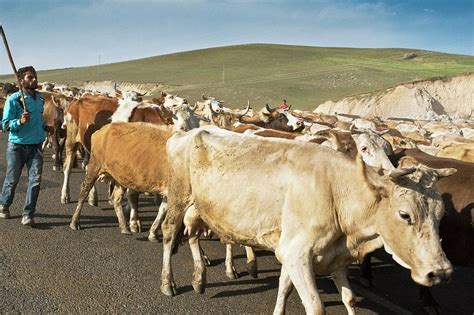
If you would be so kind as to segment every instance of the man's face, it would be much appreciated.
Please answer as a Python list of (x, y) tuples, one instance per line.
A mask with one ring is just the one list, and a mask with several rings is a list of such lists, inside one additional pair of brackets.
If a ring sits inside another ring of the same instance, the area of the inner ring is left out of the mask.
[(38, 84), (37, 81), (37, 75), (36, 73), (31, 71), (27, 71), (21, 81), (23, 88), (28, 89), (36, 89)]

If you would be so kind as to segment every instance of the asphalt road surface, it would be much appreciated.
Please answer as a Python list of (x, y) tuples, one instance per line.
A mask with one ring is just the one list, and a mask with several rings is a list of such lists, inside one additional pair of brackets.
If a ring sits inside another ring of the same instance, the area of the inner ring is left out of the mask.
[[(42, 186), (37, 208), (34, 229), (21, 226), (20, 219), (27, 183), (25, 172), (21, 178), (11, 210), (12, 218), (8, 220), (0, 219), (0, 313), (162, 313), (185, 314), (203, 313), (222, 314), (243, 314), (248, 313), (271, 314), (276, 300), (280, 266), (272, 253), (258, 250), (259, 279), (250, 278), (245, 268), (245, 252), (243, 248), (235, 248), (236, 257), (235, 262), (240, 277), (235, 280), (227, 279), (224, 272), (225, 247), (216, 239), (202, 241), (204, 249), (213, 262), (213, 266), (207, 268), (207, 287), (205, 293), (200, 295), (194, 292), (191, 285), (192, 273), (192, 257), (187, 244), (181, 246), (177, 255), (173, 256), (173, 267), (179, 294), (172, 298), (162, 295), (159, 290), (162, 259), (162, 243), (152, 243), (147, 240), (148, 230), (158, 210), (151, 197), (141, 196), (141, 216), (144, 232), (130, 236), (120, 235), (115, 212), (106, 200), (106, 186), (98, 183), (100, 201), (98, 209), (85, 204), (82, 215), (82, 230), (74, 231), (69, 228), (70, 219), (76, 205), (80, 185), (84, 172), (79, 169), (73, 169), (71, 188), (72, 203), (67, 205), (60, 204), (60, 192), (63, 174), (52, 170), (51, 149), (46, 149)], [(369, 289), (363, 288), (357, 280), (359, 269), (357, 265), (350, 266), (350, 281), (357, 296), (356, 311), (360, 314), (376, 314), (415, 313), (420, 311), (416, 287), (410, 278), (408, 271), (397, 265), (387, 254), (380, 252), (374, 260), (375, 285)], [(474, 269), (456, 268), (451, 283), (434, 287), (432, 291), (444, 314), (474, 314)], [(330, 277), (317, 277), (317, 285), (328, 314), (345, 314), (346, 310)], [(301, 314), (305, 312), (295, 289), (288, 299), (287, 314)], [(3, 183), (5, 172), (5, 152), (7, 137), (5, 133), (0, 133), (0, 177)]]

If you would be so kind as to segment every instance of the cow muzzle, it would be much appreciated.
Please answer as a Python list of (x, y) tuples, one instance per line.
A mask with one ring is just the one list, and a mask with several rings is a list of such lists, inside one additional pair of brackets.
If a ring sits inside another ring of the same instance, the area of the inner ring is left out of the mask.
[(433, 283), (430, 285), (434, 285), (436, 284), (450, 282), (453, 271), (453, 269), (450, 265), (450, 267), (445, 269), (440, 269), (429, 272), (427, 275), (428, 282)]
[(419, 277), (419, 278), (414, 275), (412, 275), (413, 279), (420, 284), (426, 286), (431, 286), (436, 285), (442, 283), (450, 282), (453, 271), (452, 265), (448, 264), (450, 265), (444, 268), (441, 268), (430, 271), (423, 276)]

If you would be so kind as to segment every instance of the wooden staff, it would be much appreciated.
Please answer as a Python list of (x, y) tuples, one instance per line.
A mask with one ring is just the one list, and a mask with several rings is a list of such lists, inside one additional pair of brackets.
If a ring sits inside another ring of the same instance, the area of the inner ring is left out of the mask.
[(21, 83), (19, 78), (17, 72), (11, 53), (8, 44), (2, 25), (0, 25), (0, 31), (4, 42), (5, 48), (7, 52), (8, 57), (16, 78), (19, 89), (21, 96), (21, 101), (24, 113), (27, 113), (26, 104), (25, 100)]

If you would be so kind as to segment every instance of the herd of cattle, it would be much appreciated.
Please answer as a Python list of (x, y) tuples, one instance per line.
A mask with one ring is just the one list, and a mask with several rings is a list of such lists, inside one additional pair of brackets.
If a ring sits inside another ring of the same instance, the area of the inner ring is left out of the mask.
[[(110, 182), (109, 198), (118, 218), (120, 233), (127, 234), (141, 232), (141, 224), (138, 214), (139, 193), (161, 194), (162, 200), (156, 219), (149, 231), (149, 241), (156, 241), (158, 227), (162, 229), (163, 247), (162, 292), (170, 297), (176, 293), (171, 257), (183, 235), (187, 237), (194, 261), (192, 284), (196, 292), (203, 292), (206, 284), (205, 266), (210, 262), (200, 247), (199, 238), (213, 230), (226, 245), (226, 275), (230, 278), (238, 277), (232, 259), (232, 244), (245, 245), (249, 273), (256, 278), (258, 271), (253, 247), (273, 251), (282, 265), (275, 314), (284, 313), (286, 300), (294, 285), (308, 313), (324, 313), (324, 308), (316, 288), (315, 275), (331, 275), (349, 314), (353, 314), (355, 300), (347, 278), (347, 266), (355, 261), (362, 262), (361, 280), (370, 285), (370, 253), (382, 246), (401, 265), (410, 269), (413, 280), (419, 284), (424, 306), (429, 307), (436, 304), (427, 287), (449, 280), (453, 270), (451, 264), (474, 267), (474, 191), (470, 186), (474, 181), (474, 121), (416, 121), (408, 119), (370, 119), (343, 114), (329, 115), (289, 109), (274, 109), (267, 105), (257, 112), (248, 105), (243, 109), (232, 110), (215, 98), (202, 96), (202, 100), (191, 105), (181, 97), (164, 93), (158, 98), (143, 100), (143, 95), (129, 91), (110, 96), (87, 92), (79, 94), (63, 88), (59, 91), (41, 91), (45, 100), (44, 119), (57, 130), (48, 141), (54, 146), (55, 169), (63, 169), (64, 180), (60, 199), (62, 203), (70, 203), (69, 179), (76, 155), (81, 147), (87, 165), (85, 178), (81, 186), (78, 204), (70, 224), (73, 230), (80, 230), (79, 218), (84, 201), (98, 205), (94, 185), (99, 180)], [(131, 210), (129, 221), (125, 217), (121, 202), (125, 194)], [(62, 154), (64, 147), (66, 155), (63, 163)]]

